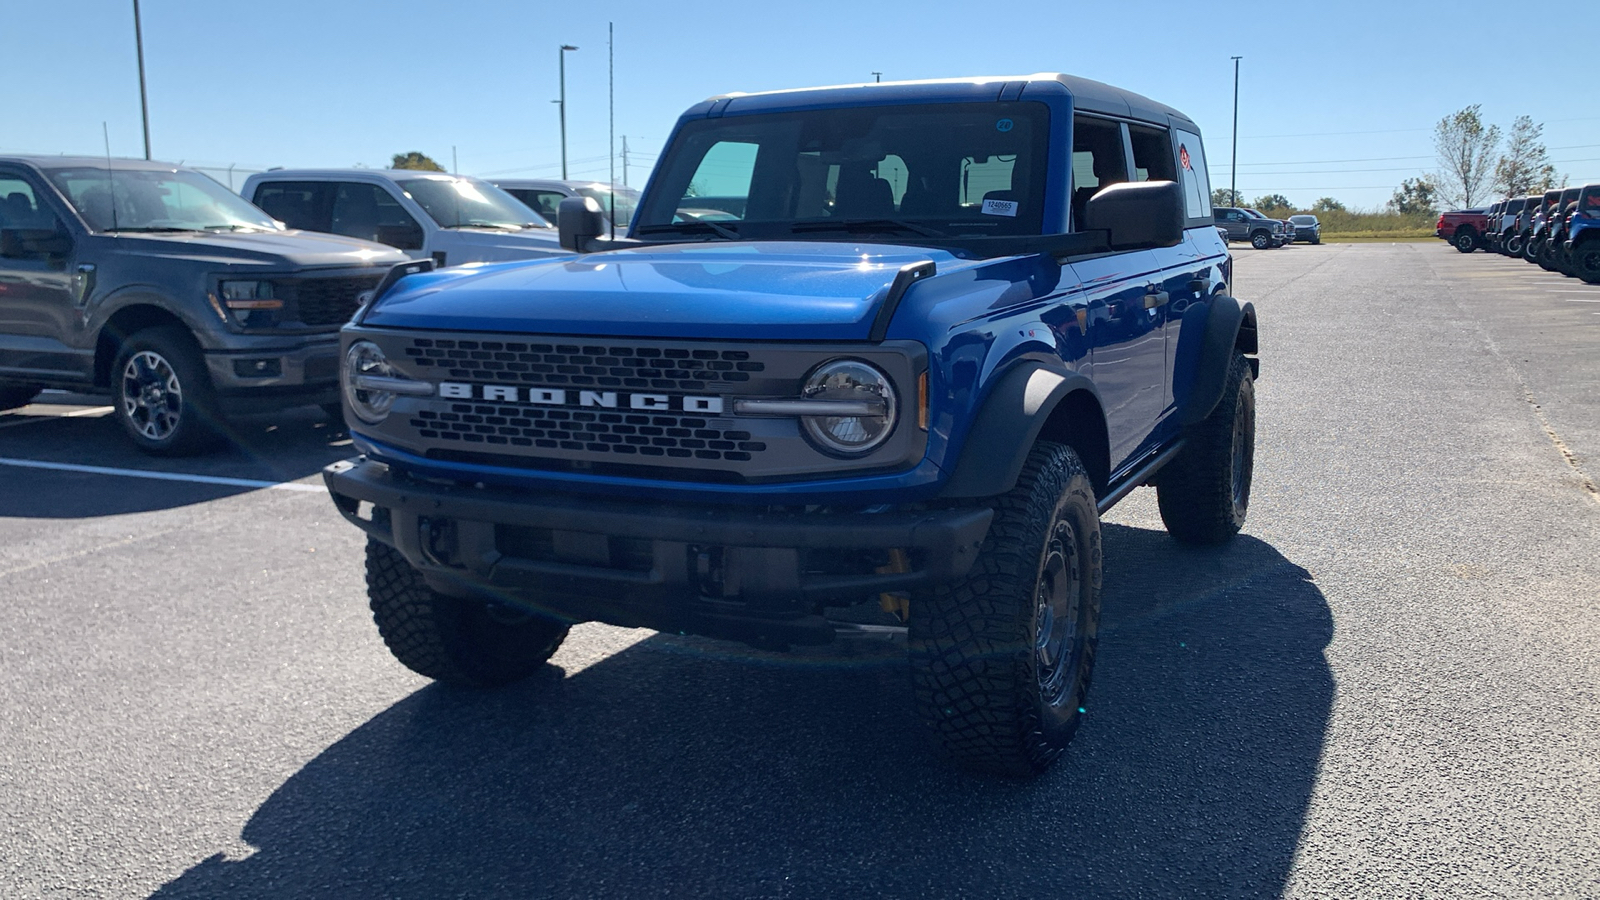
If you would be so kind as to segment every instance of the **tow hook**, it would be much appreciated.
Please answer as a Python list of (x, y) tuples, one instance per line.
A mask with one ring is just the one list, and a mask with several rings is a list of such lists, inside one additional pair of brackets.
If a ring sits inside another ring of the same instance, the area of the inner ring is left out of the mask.
[(428, 562), (441, 567), (457, 567), (454, 559), (458, 552), (458, 544), (455, 523), (452, 519), (440, 518), (420, 517), (418, 521), (420, 551)]

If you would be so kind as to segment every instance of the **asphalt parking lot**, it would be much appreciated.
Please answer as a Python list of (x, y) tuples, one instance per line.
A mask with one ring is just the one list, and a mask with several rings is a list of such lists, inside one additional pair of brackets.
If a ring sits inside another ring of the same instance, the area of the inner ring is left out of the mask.
[(542, 676), (507, 690), (475, 694), (430, 685), (390, 659), (365, 610), (359, 533), (339, 519), (319, 487), (319, 467), (350, 453), (345, 435), (312, 408), (239, 426), (237, 450), (195, 460), (153, 461), (128, 447), (100, 399), (55, 394), (0, 421), (0, 897), (703, 897), (1600, 896), (1600, 290), (1506, 258), (1428, 243), (1237, 249), (1236, 293), (1260, 309), (1262, 354), (1256, 484), (1246, 533), (1221, 552), (1181, 549), (1163, 534), (1150, 490), (1137, 491), (1108, 517), (1102, 644), (1086, 723), (1059, 766), (1032, 783), (978, 778), (945, 769), (932, 755), (910, 710), (909, 684), (893, 645), (856, 644), (793, 655), (596, 625), (579, 626)]

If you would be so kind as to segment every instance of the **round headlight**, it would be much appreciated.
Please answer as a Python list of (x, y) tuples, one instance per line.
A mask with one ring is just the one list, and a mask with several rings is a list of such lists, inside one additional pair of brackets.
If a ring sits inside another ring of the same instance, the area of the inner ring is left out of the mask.
[(350, 346), (345, 355), (343, 370), (343, 385), (345, 397), (350, 407), (360, 419), (371, 424), (377, 424), (387, 417), (393, 406), (397, 395), (393, 392), (357, 388), (356, 383), (359, 376), (397, 377), (397, 373), (387, 360), (381, 349), (371, 341), (357, 341)]
[(806, 381), (803, 393), (806, 400), (859, 404), (860, 414), (803, 416), (801, 420), (806, 435), (820, 448), (829, 453), (845, 456), (860, 456), (880, 446), (892, 434), (897, 418), (897, 398), (892, 384), (882, 372), (865, 362), (845, 359), (832, 361), (815, 369)]

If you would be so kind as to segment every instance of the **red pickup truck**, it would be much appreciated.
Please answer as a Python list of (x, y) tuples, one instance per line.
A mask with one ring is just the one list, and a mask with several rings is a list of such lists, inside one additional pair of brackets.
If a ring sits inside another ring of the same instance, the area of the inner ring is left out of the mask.
[(1460, 253), (1468, 253), (1485, 246), (1485, 236), (1489, 230), (1489, 218), (1486, 208), (1471, 208), (1460, 210), (1448, 211), (1441, 214), (1436, 225), (1436, 236), (1451, 243)]

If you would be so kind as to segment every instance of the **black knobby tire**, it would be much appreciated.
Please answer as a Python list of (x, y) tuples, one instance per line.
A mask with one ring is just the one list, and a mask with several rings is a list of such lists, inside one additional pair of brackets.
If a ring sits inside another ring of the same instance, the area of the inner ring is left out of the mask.
[(123, 342), (108, 373), (114, 413), (138, 449), (156, 456), (182, 456), (204, 451), (218, 444), (220, 419), (212, 385), (204, 367), (200, 351), (190, 334), (179, 326), (159, 326), (138, 331)]
[(1224, 392), (1215, 409), (1186, 436), (1185, 446), (1176, 458), (1160, 471), (1157, 480), (1158, 507), (1167, 532), (1180, 542), (1196, 545), (1222, 544), (1239, 532), (1247, 515), (1253, 473), (1255, 410), (1253, 379), (1246, 359), (1236, 352), (1229, 368)]
[(917, 708), (946, 754), (965, 767), (1013, 775), (1031, 775), (1044, 770), (1058, 758), (1080, 724), (1095, 657), (1101, 588), (1101, 536), (1093, 486), (1078, 456), (1065, 445), (1042, 442), (1031, 451), (1015, 489), (997, 499), (995, 517), (969, 574), (914, 598), (911, 608), (908, 643)]
[(0, 382), (0, 411), (14, 409), (26, 406), (43, 390), (40, 386), (5, 382)]
[(1508, 235), (1502, 242), (1502, 252), (1508, 256), (1520, 256), (1521, 254), (1523, 239), (1520, 233)]
[(1540, 247), (1542, 240), (1536, 235), (1525, 240), (1523, 247), (1522, 258), (1526, 261), (1532, 263), (1537, 262)]
[(1476, 233), (1471, 228), (1464, 228), (1457, 231), (1454, 237), (1453, 244), (1460, 253), (1470, 253), (1477, 249), (1478, 241)]
[(447, 596), (433, 590), (395, 548), (369, 538), (366, 554), (366, 574), (370, 607), (382, 639), (397, 660), (419, 675), (452, 685), (482, 688), (504, 685), (526, 678), (545, 664), (562, 643), (570, 628), (564, 623), (529, 611)]
[(344, 416), (342, 404), (335, 402), (331, 403), (320, 404), (320, 407), (324, 414), (337, 425), (342, 427), (344, 424)]
[(1263, 250), (1271, 248), (1273, 242), (1269, 233), (1265, 231), (1257, 231), (1252, 234), (1250, 238), (1250, 242), (1253, 248), (1259, 250)]
[(1587, 239), (1573, 248), (1572, 255), (1572, 271), (1574, 276), (1589, 284), (1600, 284), (1600, 239)]

